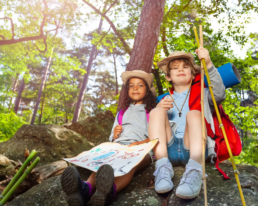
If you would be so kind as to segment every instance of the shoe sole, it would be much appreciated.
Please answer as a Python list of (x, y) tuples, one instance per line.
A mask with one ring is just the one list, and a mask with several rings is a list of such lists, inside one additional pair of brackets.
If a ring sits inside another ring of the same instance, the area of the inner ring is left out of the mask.
[(166, 190), (158, 191), (154, 190), (157, 192), (155, 193), (161, 194), (169, 192), (174, 188), (174, 184), (172, 187), (172, 188)]
[(68, 205), (71, 206), (84, 206), (84, 203), (79, 190), (78, 185), (78, 173), (75, 167), (67, 167), (63, 172), (61, 176), (61, 184), (63, 191), (67, 194), (68, 198)]
[(107, 203), (108, 199), (108, 197), (110, 194), (111, 193), (114, 182), (114, 173), (113, 168), (109, 165), (102, 165), (98, 170), (95, 177), (96, 187), (96, 191), (94, 195), (91, 200), (92, 205), (95, 206), (103, 206)]
[(201, 186), (200, 190), (195, 194), (191, 196), (186, 196), (176, 193), (176, 196), (182, 199), (193, 199), (199, 196), (202, 186)]

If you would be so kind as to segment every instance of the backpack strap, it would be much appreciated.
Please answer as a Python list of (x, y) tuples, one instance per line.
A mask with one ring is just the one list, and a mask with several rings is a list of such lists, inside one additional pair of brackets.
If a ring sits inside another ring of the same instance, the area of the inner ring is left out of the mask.
[(125, 112), (128, 108), (124, 111), (122, 110), (120, 110), (117, 116), (118, 124), (121, 125), (122, 125), (122, 122), (123, 116)]
[(149, 112), (148, 114), (146, 109), (147, 122), (149, 123)]
[[(124, 111), (120, 110), (117, 116), (118, 124), (121, 125), (122, 125), (122, 121), (124, 113), (125, 113), (128, 108)], [(149, 114), (146, 109), (147, 122), (149, 122)]]

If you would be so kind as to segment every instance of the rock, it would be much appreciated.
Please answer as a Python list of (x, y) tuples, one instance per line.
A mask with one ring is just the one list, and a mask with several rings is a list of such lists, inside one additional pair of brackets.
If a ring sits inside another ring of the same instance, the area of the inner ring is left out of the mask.
[(109, 141), (109, 137), (111, 132), (114, 121), (114, 117), (111, 111), (107, 111), (105, 112), (99, 113), (92, 117), (88, 117), (87, 119), (77, 122), (75, 122), (69, 125), (64, 125), (64, 127), (65, 127), (76, 132), (80, 134), (84, 137), (90, 142), (92, 142), (95, 146), (101, 143)]
[(40, 157), (40, 161), (38, 165), (42, 165), (54, 162), (59, 160), (65, 158), (73, 157), (84, 151), (91, 149), (92, 147), (85, 138), (84, 138), (79, 134), (62, 126), (56, 125), (23, 125), (15, 134), (12, 138), (5, 142), (0, 143), (0, 149), (1, 153), (11, 159), (15, 160), (19, 159), (20, 161), (24, 162), (24, 152), (26, 148), (30, 151), (34, 149), (38, 152), (36, 155)]
[(12, 161), (8, 159), (8, 158), (3, 155), (0, 154), (0, 182), (5, 179), (6, 179), (6, 176), (11, 176), (15, 175), (15, 166), (12, 162)]
[[(189, 205), (199, 206), (204, 205), (204, 195), (202, 189), (199, 196), (192, 200), (182, 200), (175, 195), (175, 190), (179, 183), (184, 171), (184, 167), (174, 167), (175, 175), (173, 179), (175, 187), (171, 193), (159, 195), (152, 189), (149, 188), (149, 184), (153, 178), (152, 174), (154, 170), (154, 165), (151, 165), (146, 168), (138, 172), (127, 187), (118, 193), (116, 197), (109, 205), (118, 206), (163, 205), (180, 205), (185, 206)], [(213, 164), (206, 164), (206, 173), (208, 174), (207, 183), (207, 188), (208, 204), (216, 206), (223, 205), (231, 205), (238, 206), (242, 205), (238, 189), (236, 186), (236, 181), (234, 177), (232, 166), (225, 164), (220, 164), (222, 169), (232, 178), (229, 180), (225, 181), (220, 174), (215, 168)], [(16, 198), (7, 205), (10, 206), (21, 206), (26, 205), (49, 206), (67, 206), (67, 203), (65, 202), (66, 196), (62, 191), (60, 184), (60, 175), (49, 179), (36, 186), (25, 193)], [(258, 199), (257, 190), (258, 192), (258, 168), (253, 166), (243, 165), (237, 165), (240, 173), (239, 178), (243, 188), (243, 192), (245, 197), (246, 205), (257, 205)], [(87, 169), (80, 169), (79, 171), (83, 179), (86, 180), (90, 173)]]

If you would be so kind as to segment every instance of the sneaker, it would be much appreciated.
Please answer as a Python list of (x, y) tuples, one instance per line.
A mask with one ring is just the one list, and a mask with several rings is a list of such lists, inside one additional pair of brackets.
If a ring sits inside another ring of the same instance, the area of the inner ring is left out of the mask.
[(91, 199), (91, 204), (94, 206), (103, 206), (115, 195), (116, 191), (116, 189), (114, 183), (114, 172), (113, 168), (109, 165), (105, 164), (107, 165), (102, 165), (98, 170), (95, 177), (96, 187), (96, 191), (92, 198)]
[(88, 184), (82, 181), (76, 168), (72, 166), (68, 166), (63, 172), (61, 176), (61, 184), (63, 191), (67, 194), (68, 198), (68, 205), (71, 206), (83, 206), (87, 204), (88, 201), (89, 203), (90, 197), (90, 191), (91, 189)]
[(200, 192), (202, 184), (202, 169), (199, 167), (193, 167), (189, 165), (189, 162), (186, 166), (186, 169), (184, 173), (182, 179), (181, 177), (180, 183), (176, 190), (176, 195), (181, 198), (184, 199), (192, 199), (198, 196)]
[(155, 191), (158, 193), (164, 193), (168, 192), (172, 190), (174, 186), (172, 181), (171, 179), (173, 178), (174, 174), (174, 172), (171, 164), (168, 158), (163, 158), (159, 160), (158, 160), (155, 165), (156, 169), (153, 175), (155, 176)]

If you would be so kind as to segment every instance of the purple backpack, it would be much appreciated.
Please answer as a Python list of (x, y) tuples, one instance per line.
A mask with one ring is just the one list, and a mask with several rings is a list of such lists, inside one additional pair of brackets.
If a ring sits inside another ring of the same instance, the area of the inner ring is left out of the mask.
[[(127, 109), (123, 112), (121, 109), (119, 112), (117, 118), (119, 125), (122, 125), (122, 121), (123, 117), (124, 114)], [(148, 114), (146, 109), (147, 122), (148, 121), (149, 123), (149, 112)]]

